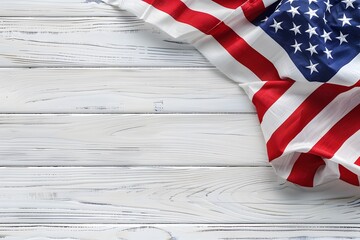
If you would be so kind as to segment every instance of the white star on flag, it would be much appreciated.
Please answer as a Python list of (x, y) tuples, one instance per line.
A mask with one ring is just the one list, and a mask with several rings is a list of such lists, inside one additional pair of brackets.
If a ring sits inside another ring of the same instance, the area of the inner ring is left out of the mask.
[(290, 31), (293, 31), (296, 36), (298, 33), (301, 34), (300, 29), (301, 25), (299, 25), (297, 26), (294, 22), (293, 24), (293, 28), (290, 29)]
[(351, 25), (350, 20), (352, 20), (352, 18), (347, 18), (345, 14), (343, 14), (343, 17), (338, 19), (339, 20), (342, 22), (342, 26), (344, 26), (346, 24)]
[(299, 7), (300, 6), (296, 7), (291, 6), (291, 9), (286, 12), (290, 12), (292, 14), (292, 18), (294, 18), (295, 15), (300, 14), (298, 11)]
[(306, 51), (309, 51), (311, 55), (312, 56), (315, 52), (315, 54), (319, 53), (316, 51), (316, 47), (319, 45), (312, 45), (310, 42), (309, 44), (309, 48), (306, 49)]
[(330, 2), (330, 0), (327, 0), (327, 2), (325, 2), (326, 6), (326, 12), (327, 10), (330, 14), (331, 12), (331, 7), (333, 6)]
[(325, 44), (327, 40), (331, 40), (329, 41), (333, 40), (330, 38), (331, 31), (329, 32), (325, 32), (327, 31), (323, 30), (323, 34), (320, 36), (325, 39), (324, 40)]
[(348, 35), (349, 34), (344, 35), (340, 30), (340, 36), (335, 38), (338, 39), (340, 41), (340, 45), (344, 42), (348, 42), (346, 39), (346, 38)]
[(315, 13), (319, 10), (317, 9), (311, 9), (309, 6), (308, 10), (309, 11), (304, 13), (310, 16), (309, 17), (311, 20), (312, 18), (313, 17), (317, 17), (319, 16)]
[(342, 2), (346, 4), (346, 8), (345, 6), (346, 10), (348, 7), (355, 8), (353, 5), (353, 2), (354, 4), (355, 0), (342, 0)]
[(314, 72), (318, 72), (318, 69), (317, 71), (316, 67), (318, 64), (319, 63), (313, 64), (311, 60), (310, 61), (310, 65), (305, 67), (309, 69), (310, 69), (311, 72), (309, 73), (312, 74)]
[(331, 54), (332, 50), (328, 50), (325, 46), (324, 54), (325, 52), (327, 56), (327, 59), (331, 58), (332, 60), (333, 58)]
[(303, 44), (302, 43), (298, 43), (295, 39), (295, 43), (292, 45), (291, 45), (294, 49), (294, 53), (296, 53), (298, 51), (302, 52), (301, 48), (299, 47)]
[(273, 27), (276, 33), (279, 29), (283, 29), (281, 26), (282, 22), (277, 22), (274, 18), (273, 20), (273, 24), (269, 26), (272, 27)]
[(318, 35), (316, 32), (317, 27), (312, 27), (309, 23), (308, 26), (308, 30), (304, 31), (308, 33), (309, 33), (309, 38), (310, 38), (314, 35)]

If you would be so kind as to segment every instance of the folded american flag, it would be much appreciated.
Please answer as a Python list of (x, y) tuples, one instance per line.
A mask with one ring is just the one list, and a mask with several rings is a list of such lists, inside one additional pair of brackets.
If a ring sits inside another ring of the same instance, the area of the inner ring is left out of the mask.
[(360, 0), (285, 0), (281, 1), (265, 0), (110, 0), (106, 2), (131, 12), (140, 18), (155, 25), (173, 37), (193, 45), (219, 69), (243, 88), (256, 107), (266, 143), (270, 163), (274, 168), (278, 175), (298, 185), (311, 187), (338, 178), (359, 187), (360, 164)]

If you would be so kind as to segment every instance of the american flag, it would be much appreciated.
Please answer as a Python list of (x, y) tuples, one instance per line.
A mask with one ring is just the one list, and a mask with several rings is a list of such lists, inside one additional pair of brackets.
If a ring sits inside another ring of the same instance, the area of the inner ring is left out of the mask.
[(244, 89), (256, 108), (266, 142), (269, 161), (279, 176), (298, 185), (310, 187), (336, 179), (340, 179), (354, 185), (359, 186), (360, 166), (360, 10), (360, 0), (212, 0), (107, 0), (106, 2), (131, 12), (148, 22), (153, 24), (173, 37), (193, 45), (220, 70)]

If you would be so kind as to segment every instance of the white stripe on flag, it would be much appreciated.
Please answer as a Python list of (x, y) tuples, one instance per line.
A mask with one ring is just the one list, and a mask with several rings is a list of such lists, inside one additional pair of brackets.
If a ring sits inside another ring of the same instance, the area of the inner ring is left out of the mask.
[(277, 175), (284, 179), (287, 179), (296, 161), (300, 155), (302, 153), (295, 152), (294, 153), (283, 155), (271, 161), (270, 163), (273, 167)]
[(323, 84), (319, 83), (313, 83), (311, 84), (307, 83), (295, 82), (271, 107), (267, 110), (263, 117), (263, 120), (261, 124), (266, 142), (268, 141), (271, 136), (282, 123), (302, 104), (304, 100), (320, 86)]
[(110, 5), (119, 7), (121, 9), (126, 10), (132, 13), (140, 18), (144, 12), (145, 12), (149, 5), (141, 0), (130, 0), (132, 1), (124, 0), (101, 0), (104, 2)]
[(223, 20), (225, 18), (235, 10), (227, 8), (226, 8), (210, 0), (192, 1), (194, 0), (181, 0), (187, 7), (195, 11), (206, 13), (215, 17), (219, 19), (219, 20)]
[(283, 154), (287, 154), (293, 152), (308, 152), (332, 127), (348, 113), (358, 105), (360, 101), (359, 89), (355, 87), (339, 95), (331, 102), (314, 118), (309, 122), (293, 140), (289, 143), (285, 149)]
[(359, 172), (360, 170), (360, 166), (359, 166), (353, 163), (360, 157), (360, 130), (359, 130), (344, 142), (344, 144), (338, 150), (335, 154), (336, 158), (334, 157), (330, 159), (325, 160), (327, 161), (331, 161), (336, 162), (342, 165), (350, 170), (355, 172)]
[(197, 41), (194, 45), (209, 61), (225, 74), (232, 80), (238, 82), (256, 82), (261, 81), (254, 73), (240, 63), (234, 58), (211, 36), (206, 36)]
[(353, 60), (339, 70), (337, 74), (328, 81), (330, 83), (335, 83), (346, 86), (350, 86), (354, 84), (358, 81), (360, 80), (360, 54), (358, 54)]
[(261, 1), (264, 3), (265, 8), (271, 5), (277, 1), (278, 0), (265, 0)]
[(260, 90), (266, 82), (267, 81), (263, 81), (261, 82), (256, 82), (246, 83), (242, 83), (238, 84), (245, 92), (250, 100), (252, 101), (253, 97), (258, 90), (259, 92), (259, 88)]
[(330, 161), (325, 161), (325, 164), (327, 165), (320, 167), (320, 168), (316, 173), (314, 177), (313, 182), (314, 186), (315, 186), (328, 182), (332, 180), (339, 179), (340, 177), (339, 167), (338, 163)]

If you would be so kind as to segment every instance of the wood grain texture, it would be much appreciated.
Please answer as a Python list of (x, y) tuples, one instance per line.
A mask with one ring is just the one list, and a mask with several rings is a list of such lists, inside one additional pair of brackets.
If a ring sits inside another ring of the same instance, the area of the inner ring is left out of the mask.
[[(360, 235), (359, 199), (360, 190), (344, 183), (335, 182), (312, 189), (300, 188), (278, 179), (267, 163), (264, 143), (253, 107), (238, 87), (220, 74), (191, 46), (178, 42), (125, 12), (113, 8), (97, 0), (0, 0), (0, 231), (0, 237), (7, 240), (22, 239), (87, 239), (121, 239), (125, 240), (144, 239), (174, 240), (213, 239), (358, 239)], [(183, 113), (179, 114), (126, 114), (122, 113)], [(223, 114), (182, 114), (195, 112)]]
[(193, 240), (204, 239), (208, 240), (229, 239), (279, 239), (306, 240), (353, 239), (360, 239), (360, 226), (356, 224), (291, 224), (213, 224), (209, 225), (201, 224), (111, 224), (98, 224), (94, 225), (82, 224), (73, 224), (69, 225), (63, 224), (50, 224), (28, 225), (21, 224), (7, 225), (0, 225), (0, 233), (3, 239), (8, 240), (30, 240), (39, 239), (56, 240), (60, 239), (87, 240), (136, 240), (143, 239), (166, 240)]
[(358, 207), (359, 203), (360, 189), (341, 182), (329, 184), (310, 190), (304, 190), (285, 184), (277, 178), (272, 169), (267, 167), (217, 167), (213, 168), (193, 167), (137, 167), (133, 168), (115, 167), (65, 167), (26, 168), (19, 167), (15, 168), (0, 168), (0, 223), (149, 223), (360, 223)]
[(34, 166), (73, 166), (108, 165), (112, 166), (125, 165), (153, 165), (230, 166), (268, 166), (264, 141), (259, 126), (258, 120), (254, 114), (190, 114), (186, 115), (170, 114), (155, 115), (147, 114), (122, 115), (114, 114), (92, 114), (78, 115), (64, 114), (60, 115), (44, 114), (27, 114), (23, 115), (11, 114), (1, 114), (0, 119), (0, 157), (2, 166), (15, 166), (19, 165)]
[(34, 0), (30, 1), (26, 0), (0, 0), (0, 16), (36, 16), (34, 17), (43, 16), (119, 16), (119, 10), (108, 5), (104, 3), (100, 0)]
[(255, 111), (251, 103), (239, 86), (224, 76), (215, 69), (184, 69), (158, 68), (154, 69), (132, 68), (103, 69), (99, 68), (93, 69), (72, 69), (56, 68), (34, 69), (2, 68), (0, 72), (0, 113), (195, 113), (224, 113), (228, 112), (235, 113), (254, 113)]
[(175, 41), (155, 28), (148, 25), (132, 16), (124, 14), (118, 17), (52, 17), (33, 18), (19, 17), (0, 17), (0, 67), (46, 67), (51, 66), (66, 67), (83, 66), (94, 67), (105, 66), (109, 67), (126, 66), (133, 66), (190, 67), (207, 67), (211, 66), (203, 56), (190, 45)]

